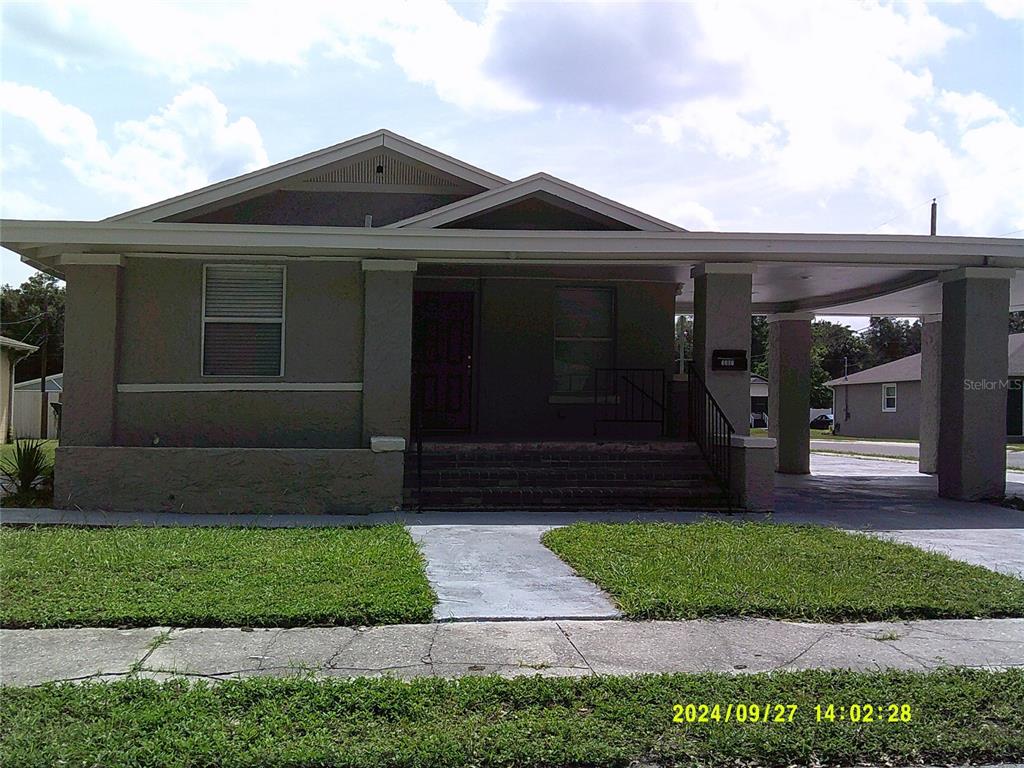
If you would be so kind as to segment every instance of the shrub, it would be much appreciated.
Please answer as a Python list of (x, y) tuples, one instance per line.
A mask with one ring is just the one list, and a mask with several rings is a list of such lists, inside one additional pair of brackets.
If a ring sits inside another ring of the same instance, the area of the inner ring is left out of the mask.
[(19, 494), (28, 494), (52, 472), (52, 465), (44, 449), (45, 441), (33, 439), (15, 439), (11, 453), (0, 459), (0, 471), (14, 486), (15, 492)]

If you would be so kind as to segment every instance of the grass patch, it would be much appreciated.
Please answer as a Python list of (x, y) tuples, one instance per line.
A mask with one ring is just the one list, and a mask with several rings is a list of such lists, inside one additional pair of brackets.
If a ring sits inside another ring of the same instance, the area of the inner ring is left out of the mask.
[(837, 621), (1024, 616), (1024, 581), (902, 544), (825, 527), (749, 523), (703, 522), (689, 525), (654, 523), (605, 524), (579, 523), (546, 532), (542, 541), (580, 574), (608, 590), (628, 617), (636, 619), (681, 619), (712, 616), (758, 616), (815, 621)]
[[(55, 457), (55, 451), (59, 442), (55, 439), (48, 439), (43, 441), (43, 450), (47, 455), (52, 467)], [(4, 443), (0, 445), (0, 459), (7, 458), (13, 453), (14, 447), (14, 443)]]
[[(631, 761), (651, 761), (661, 765), (824, 765), (991, 762), (1018, 759), (1024, 751), (1024, 670), (996, 673), (969, 671), (864, 673), (804, 672), (741, 676), (715, 674), (569, 679), (519, 678), (422, 679), (409, 683), (388, 679), (341, 681), (257, 678), (214, 685), (131, 681), (112, 684), (52, 685), (31, 689), (6, 689), (0, 700), (0, 736), (6, 765), (203, 766), (308, 765), (438, 768), (450, 766), (625, 766)], [(674, 723), (673, 704), (777, 703), (797, 705), (792, 723)], [(891, 703), (911, 705), (911, 722), (816, 722), (814, 706)]]
[(6, 627), (127, 626), (244, 626), (359, 625), (431, 621), (435, 598), (426, 579), (422, 557), (407, 531), (400, 524), (374, 527), (307, 529), (211, 528), (125, 528), (87, 529), (63, 527), (0, 528), (0, 625)]

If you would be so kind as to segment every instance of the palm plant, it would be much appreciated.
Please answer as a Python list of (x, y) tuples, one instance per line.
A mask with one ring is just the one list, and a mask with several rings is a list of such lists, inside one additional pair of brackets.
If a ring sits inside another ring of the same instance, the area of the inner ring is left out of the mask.
[(15, 488), (17, 493), (22, 494), (31, 492), (49, 473), (52, 467), (49, 459), (44, 448), (45, 441), (36, 439), (15, 439), (11, 453), (0, 460), (0, 472)]

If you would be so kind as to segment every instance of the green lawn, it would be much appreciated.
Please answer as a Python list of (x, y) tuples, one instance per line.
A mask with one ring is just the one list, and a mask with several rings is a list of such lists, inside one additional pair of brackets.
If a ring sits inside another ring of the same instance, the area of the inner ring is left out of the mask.
[[(58, 444), (58, 440), (52, 439), (43, 441), (43, 448), (52, 464), (54, 460), (55, 450)], [(14, 447), (13, 443), (4, 443), (0, 445), (0, 459), (4, 459), (11, 455)]]
[[(410, 683), (389, 679), (342, 681), (257, 678), (212, 685), (142, 681), (5, 689), (0, 697), (0, 744), (7, 766), (80, 765), (127, 766), (288, 766), (311, 765), (436, 768), (452, 766), (625, 766), (632, 761), (650, 761), (662, 765), (825, 765), (992, 762), (1017, 760), (1024, 752), (1024, 672), (945, 671), (932, 673), (799, 672), (751, 675), (677, 675), (544, 679), (465, 678), (457, 680), (420, 679)], [(721, 718), (729, 704), (795, 705), (792, 722), (684, 722), (673, 722), (673, 705), (721, 704)], [(842, 708), (853, 704), (881, 706), (872, 722), (816, 721), (816, 706)], [(910, 706), (910, 722), (889, 722), (888, 703)]]
[(628, 617), (636, 619), (681, 619), (708, 616), (758, 616), (817, 621), (1024, 616), (1024, 581), (908, 546), (825, 527), (751, 523), (703, 522), (690, 525), (662, 524), (602, 524), (580, 523), (546, 532), (542, 541), (580, 574), (608, 590)]
[(0, 627), (123, 626), (286, 626), (316, 624), (377, 624), (431, 621), (435, 598), (426, 579), (422, 557), (406, 530), (398, 525), (376, 527), (274, 530), (250, 528), (126, 528), (88, 529), (53, 527), (0, 529)]

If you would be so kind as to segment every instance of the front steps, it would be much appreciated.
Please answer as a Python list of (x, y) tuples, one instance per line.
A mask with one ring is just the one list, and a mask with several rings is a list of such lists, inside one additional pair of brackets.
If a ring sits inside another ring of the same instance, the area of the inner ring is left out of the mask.
[(470, 509), (493, 508), (596, 509), (600, 508), (727, 509), (728, 502), (695, 444), (682, 442), (562, 442), (464, 443), (440, 442), (423, 444), (423, 482), (422, 501), (417, 497), (417, 463), (415, 445), (406, 453), (404, 506), (409, 509)]

